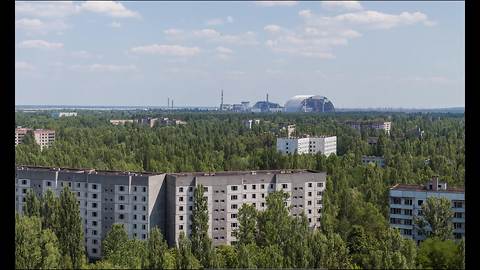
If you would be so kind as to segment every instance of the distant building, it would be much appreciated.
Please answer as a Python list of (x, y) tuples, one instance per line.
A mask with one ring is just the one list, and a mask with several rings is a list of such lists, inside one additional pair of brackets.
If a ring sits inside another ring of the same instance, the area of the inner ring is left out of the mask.
[(328, 112), (334, 112), (335, 110), (333, 103), (327, 98), (323, 96), (315, 95), (297, 95), (288, 100), (285, 104), (285, 112), (323, 112), (321, 113)]
[(222, 111), (231, 111), (233, 109), (233, 105), (231, 104), (221, 104), (220, 109)]
[(362, 156), (362, 162), (365, 166), (366, 165), (370, 163), (376, 164), (379, 167), (384, 167), (385, 165), (385, 159), (383, 157), (371, 156)]
[(179, 125), (183, 125), (187, 124), (187, 122), (180, 120), (165, 118), (163, 118), (159, 120), (158, 123), (159, 126), (168, 126)]
[(41, 146), (41, 150), (47, 148), (52, 145), (52, 144), (55, 140), (55, 131), (53, 130), (39, 129), (33, 130), (29, 128), (16, 128), (15, 131), (15, 146), (16, 146), (23, 143), (24, 137), (28, 132), (32, 132), (36, 143)]
[(390, 134), (391, 126), (391, 122), (379, 121), (347, 121), (346, 124), (351, 127), (358, 130), (366, 129), (383, 130), (386, 134)]
[(371, 146), (376, 146), (378, 143), (378, 139), (380, 138), (376, 137), (368, 137), (367, 139), (367, 143)]
[(143, 118), (138, 120), (138, 123), (142, 125), (146, 125), (150, 127), (150, 128), (154, 127), (157, 122), (158, 122), (158, 118), (154, 118), (148, 117), (147, 118)]
[(282, 112), (283, 110), (283, 106), (282, 108), (279, 104), (265, 101), (259, 101), (252, 107), (251, 111), (254, 112)]
[(249, 129), (252, 129), (252, 126), (253, 124), (258, 125), (260, 124), (260, 119), (250, 119), (248, 120), (244, 120), (242, 121), (244, 126)]
[(138, 122), (137, 120), (133, 120), (129, 119), (131, 120), (110, 120), (110, 123), (116, 126), (117, 125), (125, 125), (127, 123), (131, 123)]
[(421, 234), (414, 222), (414, 217), (423, 216), (421, 205), (430, 197), (444, 197), (451, 201), (454, 214), (453, 220), (454, 236), (457, 240), (465, 236), (465, 197), (463, 188), (447, 188), (447, 183), (439, 182), (438, 177), (434, 177), (431, 181), (424, 185), (416, 185), (398, 184), (390, 188), (390, 226), (399, 229), (401, 233), (404, 237), (419, 241), (423, 240), (427, 237)]
[(290, 138), (295, 131), (296, 129), (296, 125), (294, 124), (292, 125), (286, 125), (281, 128), (281, 130), (286, 130), (287, 134), (287, 137)]
[(77, 112), (54, 112), (53, 114), (52, 112), (52, 117), (56, 118), (65, 117), (74, 117), (78, 115)]
[(327, 156), (332, 154), (336, 154), (336, 148), (337, 136), (322, 136), (320, 137), (315, 137), (293, 138), (277, 138), (277, 150), (284, 154), (292, 154), (296, 152), (299, 154), (314, 154), (321, 153)]

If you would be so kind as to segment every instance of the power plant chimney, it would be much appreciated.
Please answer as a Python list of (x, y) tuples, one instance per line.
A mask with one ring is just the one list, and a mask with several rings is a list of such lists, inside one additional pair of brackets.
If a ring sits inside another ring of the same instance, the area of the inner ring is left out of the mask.
[(223, 110), (223, 103), (224, 105), (223, 100), (223, 88), (221, 91), (221, 99), (220, 110)]

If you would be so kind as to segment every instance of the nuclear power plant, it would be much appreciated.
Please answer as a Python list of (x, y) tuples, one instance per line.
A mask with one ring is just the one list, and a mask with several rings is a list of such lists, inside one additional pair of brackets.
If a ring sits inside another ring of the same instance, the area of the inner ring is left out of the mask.
[(219, 109), (221, 111), (244, 112), (256, 112), (260, 113), (269, 112), (300, 112), (323, 113), (336, 112), (333, 104), (327, 97), (318, 95), (298, 95), (294, 96), (287, 101), (283, 107), (277, 103), (271, 102), (269, 99), (269, 93), (266, 94), (266, 100), (258, 101), (251, 108), (249, 101), (242, 101), (241, 104), (224, 104), (224, 92), (222, 88), (221, 93), (221, 101)]

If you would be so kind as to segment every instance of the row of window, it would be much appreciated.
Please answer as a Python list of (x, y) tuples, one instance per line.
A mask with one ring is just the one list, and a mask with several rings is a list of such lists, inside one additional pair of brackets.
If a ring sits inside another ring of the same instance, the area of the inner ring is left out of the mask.
[[(391, 214), (400, 214), (407, 215), (411, 216), (412, 214), (412, 209), (407, 209), (395, 208), (391, 208), (390, 211)], [(420, 212), (419, 210), (419, 214), (420, 216)], [(403, 209), (403, 213), (402, 211)]]
[[(119, 201), (125, 201), (125, 196), (123, 195), (119, 195), (118, 197)], [(140, 201), (146, 202), (146, 196), (142, 196), (142, 200)], [(133, 201), (137, 201), (138, 196), (137, 198), (136, 194), (134, 197), (133, 195)]]
[[(184, 192), (184, 187), (179, 187), (178, 190), (179, 194), (180, 193)], [(188, 188), (188, 192), (193, 192), (194, 188), (191, 186), (189, 187)], [(208, 187), (204, 187), (204, 192), (208, 192)]]
[[(119, 191), (122, 192), (126, 191), (126, 190), (128, 186), (124, 186), (123, 185), (119, 186)], [(141, 191), (143, 192), (147, 192), (147, 187), (142, 187)], [(138, 190), (137, 186), (133, 186), (133, 191), (135, 192), (139, 191)]]
[(391, 218), (390, 219), (390, 224), (408, 225), (412, 225), (412, 220), (410, 219)]

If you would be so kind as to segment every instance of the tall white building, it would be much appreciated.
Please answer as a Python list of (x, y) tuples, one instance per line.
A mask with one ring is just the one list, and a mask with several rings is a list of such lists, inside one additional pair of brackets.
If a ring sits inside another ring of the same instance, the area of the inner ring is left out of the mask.
[(295, 151), (299, 154), (314, 154), (321, 153), (327, 156), (332, 154), (336, 154), (336, 148), (337, 136), (322, 136), (320, 137), (311, 137), (297, 138), (293, 137), (289, 138), (277, 138), (277, 150), (284, 154), (291, 154), (295, 153)]
[(35, 141), (38, 145), (40, 145), (41, 150), (48, 147), (52, 145), (55, 140), (55, 131), (53, 130), (39, 129), (34, 130), (27, 128), (16, 128), (15, 131), (15, 146), (22, 144), (25, 136), (29, 131), (32, 131)]
[(347, 121), (346, 124), (351, 127), (358, 130), (365, 129), (383, 130), (386, 134), (390, 135), (391, 126), (391, 122), (381, 121)]
[(417, 241), (418, 242), (425, 239), (425, 235), (421, 234), (414, 222), (414, 217), (422, 216), (421, 205), (430, 197), (443, 197), (449, 199), (454, 213), (453, 221), (454, 231), (454, 238), (459, 239), (465, 236), (465, 200), (463, 188), (447, 188), (447, 184), (440, 182), (436, 176), (431, 181), (424, 185), (416, 185), (398, 184), (390, 188), (390, 226), (394, 228), (398, 228), (403, 236)]
[(52, 117), (56, 118), (65, 117), (74, 117), (78, 115), (78, 113), (76, 112), (54, 112), (53, 114), (52, 112)]

